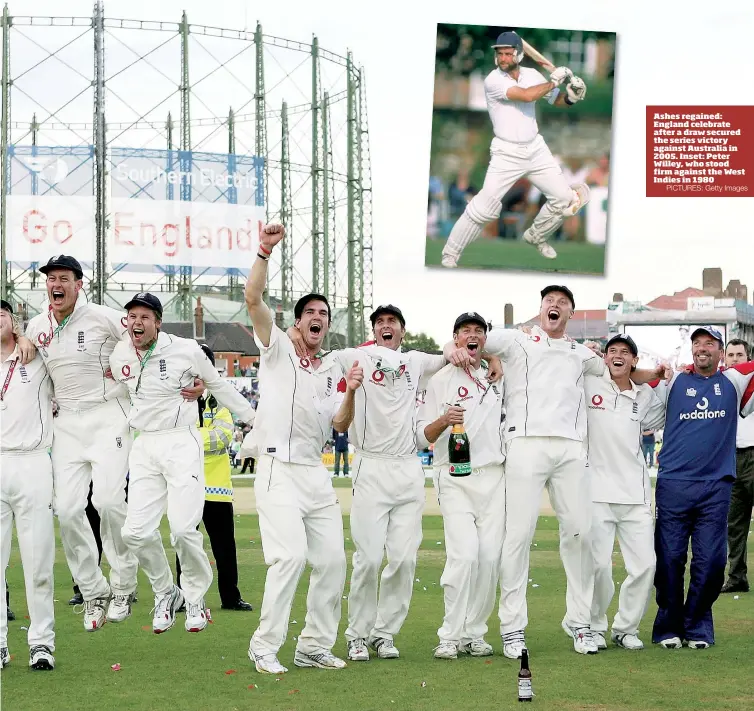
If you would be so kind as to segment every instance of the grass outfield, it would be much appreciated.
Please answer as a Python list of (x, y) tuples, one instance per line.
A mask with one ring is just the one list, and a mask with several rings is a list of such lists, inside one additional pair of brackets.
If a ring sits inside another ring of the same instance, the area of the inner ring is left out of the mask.
[[(552, 244), (559, 255), (554, 261), (541, 256), (533, 246), (519, 241), (481, 239), (471, 244), (464, 251), (459, 261), (459, 267), (473, 269), (494, 269), (560, 272), (577, 274), (604, 275), (605, 267), (605, 246), (586, 243), (558, 242)], [(445, 241), (429, 239), (426, 242), (425, 261), (426, 266), (439, 266)]]
[[(382, 711), (386, 709), (440, 711), (462, 709), (515, 709), (517, 662), (502, 658), (495, 614), (487, 638), (495, 647), (495, 657), (484, 659), (433, 660), (432, 652), (443, 609), (440, 575), (444, 561), (442, 522), (439, 517), (426, 517), (411, 611), (397, 642), (402, 659), (352, 663), (342, 672), (295, 668), (292, 663), (294, 639), (303, 626), (306, 584), (300, 585), (293, 608), (290, 636), (279, 657), (292, 670), (279, 680), (255, 673), (246, 656), (249, 638), (257, 623), (264, 573), (256, 516), (241, 516), (236, 521), (241, 592), (257, 609), (254, 613), (222, 612), (214, 585), (207, 599), (214, 621), (202, 634), (185, 633), (181, 614), (174, 629), (159, 637), (150, 631), (152, 599), (146, 580), (140, 572), (139, 600), (130, 619), (120, 625), (109, 624), (96, 633), (84, 633), (81, 619), (64, 603), (71, 595), (70, 578), (59, 545), (56, 560), (57, 669), (51, 673), (29, 671), (25, 633), (19, 628), (28, 623), (18, 551), (15, 541), (7, 577), (17, 621), (9, 623), (9, 648), (15, 659), (1, 674), (3, 707), (17, 711), (37, 709), (92, 711), (104, 709), (133, 710), (227, 711), (241, 709)], [(605, 711), (687, 709), (751, 710), (754, 706), (751, 663), (754, 658), (754, 594), (722, 597), (716, 606), (718, 645), (706, 651), (649, 649), (634, 653), (612, 647), (591, 658), (575, 654), (559, 625), (564, 611), (565, 582), (557, 551), (557, 527), (553, 518), (541, 518), (532, 550), (532, 585), (528, 592), (530, 621), (527, 635), (537, 709)], [(655, 608), (652, 603), (641, 631), (646, 642)], [(616, 555), (615, 578), (624, 576), (620, 557)], [(335, 652), (345, 654), (342, 635)], [(118, 662), (122, 670), (110, 670)]]

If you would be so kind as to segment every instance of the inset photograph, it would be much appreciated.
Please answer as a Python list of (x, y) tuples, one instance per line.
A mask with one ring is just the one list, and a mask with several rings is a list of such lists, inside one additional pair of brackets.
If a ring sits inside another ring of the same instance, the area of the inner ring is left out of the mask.
[(604, 276), (607, 229), (616, 33), (577, 30), (438, 24), (429, 182), (425, 264), (432, 267), (563, 272)]

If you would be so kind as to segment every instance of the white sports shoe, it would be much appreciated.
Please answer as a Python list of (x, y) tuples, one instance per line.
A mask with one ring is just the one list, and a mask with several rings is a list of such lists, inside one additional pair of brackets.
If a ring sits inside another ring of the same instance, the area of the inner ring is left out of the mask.
[(394, 659), (399, 658), (400, 655), (398, 650), (391, 639), (379, 637), (371, 637), (368, 642), (369, 646), (377, 652), (378, 658), (383, 659)]
[(285, 673), (289, 670), (281, 664), (275, 653), (261, 654), (257, 655), (250, 648), (248, 652), (249, 659), (254, 662), (255, 666), (257, 672), (265, 674), (281, 674)]
[(460, 645), (459, 652), (476, 657), (492, 656), (494, 652), (493, 647), (482, 638), (479, 638), (467, 643)]
[(452, 641), (441, 641), (439, 645), (434, 648), (434, 658), (439, 659), (457, 659), (459, 643)]
[(29, 665), (31, 669), (48, 671), (54, 669), (55, 660), (51, 650), (49, 647), (42, 645), (38, 645), (30, 648), (30, 658)]
[(325, 669), (344, 669), (348, 664), (343, 660), (337, 657), (330, 651), (311, 654), (304, 653), (297, 649), (294, 656), (294, 664), (299, 667), (313, 667)]
[(589, 627), (569, 627), (564, 620), (562, 626), (567, 635), (573, 639), (574, 645), (574, 651), (581, 654), (597, 654), (599, 650), (593, 638), (592, 633)]
[(639, 650), (644, 649), (644, 643), (634, 634), (630, 634), (616, 633), (614, 630), (611, 634), (611, 639), (615, 645), (630, 650)]
[(504, 656), (511, 659), (520, 659), (522, 655), (522, 651), (526, 646), (523, 629), (502, 635), (503, 649)]
[(691, 641), (691, 640), (687, 642), (690, 649), (706, 649), (710, 647), (709, 643), (705, 641)]
[(184, 603), (184, 597), (182, 592), (178, 587), (174, 585), (172, 590), (165, 594), (159, 596), (155, 596), (155, 603), (153, 621), (153, 632), (158, 635), (168, 630), (173, 626), (177, 609)]
[(9, 649), (6, 647), (2, 647), (0, 650), (0, 669), (1, 669), (9, 665), (11, 660)]
[(557, 252), (550, 244), (545, 241), (539, 241), (532, 237), (529, 230), (526, 230), (522, 236), (523, 240), (536, 247), (540, 254), (547, 259), (555, 259), (557, 256)]
[(370, 657), (368, 648), (366, 642), (362, 637), (358, 639), (350, 640), (348, 642), (348, 659), (351, 661), (369, 661)]
[(666, 649), (682, 649), (682, 642), (680, 637), (673, 637), (661, 641), (659, 644)]
[[(602, 650), (607, 649), (607, 645), (605, 635), (605, 633), (601, 631), (596, 631), (592, 630), (592, 636), (595, 643), (598, 649)], [(615, 641), (615, 636), (613, 636), (613, 641)]]
[(95, 631), (101, 628), (107, 621), (106, 611), (110, 601), (110, 596), (102, 598), (97, 598), (90, 600), (84, 602), (84, 627), (86, 631)]
[(193, 603), (185, 600), (186, 610), (185, 629), (189, 632), (199, 632), (205, 629), (208, 623), (203, 600)]
[(131, 607), (132, 599), (132, 595), (127, 595), (115, 594), (112, 598), (107, 609), (107, 620), (116, 623), (121, 622), (130, 617), (132, 611)]
[(457, 264), (458, 258), (455, 257), (449, 254), (443, 254), (441, 260), (441, 265), (446, 268), (456, 268)]

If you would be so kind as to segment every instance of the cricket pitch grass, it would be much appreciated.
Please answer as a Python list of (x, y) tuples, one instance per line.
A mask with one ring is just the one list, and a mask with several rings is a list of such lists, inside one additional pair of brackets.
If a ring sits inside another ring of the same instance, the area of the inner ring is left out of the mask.
[[(457, 661), (435, 660), (432, 655), (443, 613), (443, 597), (439, 582), (446, 554), (441, 517), (426, 516), (410, 614), (396, 642), (402, 658), (353, 663), (341, 671), (296, 668), (293, 663), (294, 642), (304, 623), (308, 571), (304, 574), (293, 606), (289, 636), (278, 657), (291, 670), (279, 679), (256, 673), (247, 657), (248, 642), (258, 620), (265, 573), (256, 515), (243, 515), (235, 518), (241, 593), (256, 609), (251, 613), (221, 611), (215, 583), (206, 597), (214, 621), (203, 633), (189, 634), (183, 629), (184, 615), (179, 614), (174, 628), (159, 637), (151, 632), (152, 595), (144, 575), (139, 572), (139, 599), (130, 618), (120, 625), (109, 623), (95, 633), (84, 632), (81, 618), (66, 604), (72, 593), (70, 577), (59, 541), (55, 567), (56, 669), (52, 672), (33, 672), (28, 668), (27, 615), (21, 565), (15, 538), (7, 578), (16, 619), (8, 624), (11, 665), (0, 673), (3, 708), (13, 711), (42, 710), (102, 711), (141, 710), (217, 711), (255, 709), (325, 711), (344, 709), (349, 711), (493, 709), (517, 708), (517, 662), (502, 657), (496, 610), (491, 618), (487, 639), (496, 649), (491, 658), (459, 657)], [(578, 656), (559, 625), (564, 614), (565, 580), (558, 554), (557, 523), (553, 517), (541, 517), (532, 548), (527, 639), (533, 676), (534, 708), (564, 711), (604, 711), (684, 709), (749, 710), (754, 709), (754, 593), (722, 596), (715, 607), (717, 645), (708, 650), (664, 650), (649, 644), (655, 605), (651, 603), (640, 632), (648, 648), (636, 653), (611, 646), (595, 656)], [(335, 653), (345, 657), (346, 600), (342, 600), (343, 614)], [(614, 554), (616, 582), (625, 577), (620, 554)], [(353, 546), (346, 516), (344, 520), (349, 566)], [(169, 559), (173, 560), (166, 528), (162, 527)], [(609, 615), (613, 619), (619, 587)]]

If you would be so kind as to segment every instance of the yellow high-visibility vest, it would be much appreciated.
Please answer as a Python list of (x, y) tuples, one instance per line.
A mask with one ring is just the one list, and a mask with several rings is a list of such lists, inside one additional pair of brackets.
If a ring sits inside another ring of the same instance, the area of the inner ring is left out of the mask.
[(233, 493), (230, 461), (228, 454), (233, 437), (234, 426), (231, 414), (227, 408), (212, 410), (207, 408), (204, 413), (204, 426), (197, 422), (199, 431), (202, 435), (204, 446), (205, 500), (212, 501), (233, 501)]

